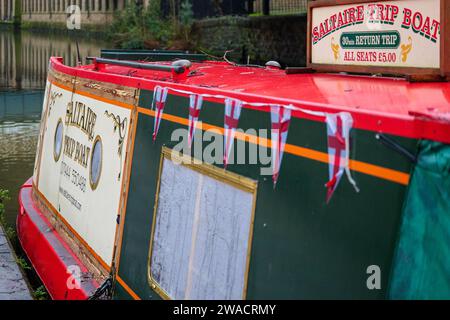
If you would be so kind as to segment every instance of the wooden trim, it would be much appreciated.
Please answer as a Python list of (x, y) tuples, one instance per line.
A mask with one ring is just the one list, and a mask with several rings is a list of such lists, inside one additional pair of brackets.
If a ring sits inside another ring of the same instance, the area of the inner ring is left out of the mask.
[(53, 83), (49, 81), (48, 82), (46, 86), (48, 90), (46, 100), (46, 105), (41, 117), (39, 138), (38, 142), (37, 151), (37, 158), (35, 163), (36, 169), (36, 182), (35, 180), (36, 185), (39, 185), (39, 181), (41, 165), (42, 156), (42, 152), (44, 144), (44, 140), (47, 122), (48, 114), (48, 110), (50, 95)]
[(121, 279), (117, 274), (117, 276), (116, 278), (119, 283), (124, 289), (134, 300), (141, 300), (141, 298), (125, 283), (123, 279)]
[(157, 211), (159, 199), (160, 185), (164, 159), (164, 154), (165, 153), (161, 152), (160, 157), (160, 163), (158, 171), (158, 176), (156, 190), (154, 206), (154, 210), (152, 219), (152, 223), (150, 237), (149, 251), (147, 261), (147, 280), (152, 290), (154, 290), (162, 299), (167, 300), (171, 299), (170, 295), (161, 288), (157, 281), (154, 281), (151, 275), (151, 264), (153, 244)]
[(312, 44), (311, 34), (312, 36), (312, 17), (313, 1), (308, 1), (307, 14), (307, 30), (306, 57), (306, 67), (315, 71), (316, 70), (311, 67), (312, 56), (311, 58), (312, 47), (311, 42)]
[(132, 87), (124, 86), (121, 84), (113, 83), (105, 81), (81, 77), (78, 73), (79, 69), (75, 73), (71, 73), (55, 70), (54, 68), (50, 68), (48, 74), (48, 79), (52, 82), (56, 82), (68, 87), (76, 89), (80, 88), (85, 92), (93, 94), (97, 94), (109, 100), (115, 100), (127, 104), (134, 104), (134, 97), (136, 88)]
[(312, 47), (311, 43), (312, 25), (312, 14), (313, 8), (332, 6), (372, 3), (390, 1), (395, 1), (393, 0), (317, 0), (313, 1), (309, 1), (307, 12), (308, 17), (307, 36), (307, 59), (306, 63), (307, 67), (319, 72), (345, 72), (356, 73), (377, 74), (375, 73), (401, 76), (405, 76), (409, 79), (413, 79), (416, 81), (440, 81), (444, 77), (450, 78), (450, 0), (440, 0), (441, 23), (440, 38), (440, 68), (395, 67), (364, 66), (362, 65), (344, 65), (318, 64), (312, 63)]
[(445, 79), (450, 80), (450, 0), (441, 0), (441, 50), (440, 54), (441, 66), (441, 76), (447, 78)]
[(400, 0), (316, 0), (312, 1), (308, 1), (308, 9), (314, 7), (322, 7), (329, 6), (346, 5), (357, 4), (374, 3), (388, 1), (402, 1)]
[(113, 263), (115, 270), (115, 275), (118, 279), (119, 276), (120, 260), (122, 248), (123, 237), (127, 207), (132, 167), (132, 164), (134, 156), (134, 148), (136, 137), (136, 133), (139, 115), (137, 108), (140, 94), (140, 90), (136, 89), (137, 93), (136, 98), (136, 104), (132, 111), (130, 117), (131, 121), (128, 134), (128, 142), (125, 163), (125, 169), (124, 171), (121, 192), (121, 199), (119, 206), (118, 214), (120, 215), (120, 223), (116, 226), (115, 246), (114, 244), (115, 249), (113, 253)]
[(250, 222), (248, 239), (247, 244), (247, 253), (245, 270), (244, 279), (243, 296), (243, 299), (247, 299), (248, 287), (248, 282), (250, 271), (251, 255), (253, 246), (254, 230), (255, 219), (256, 211), (258, 184), (256, 183), (254, 187), (250, 192), (252, 193), (253, 199), (251, 213), (251, 218)]
[(376, 73), (394, 75), (398, 76), (413, 75), (434, 76), (437, 80), (440, 75), (440, 70), (431, 68), (419, 68), (397, 67), (380, 67), (374, 66), (352, 65), (338, 65), (318, 64), (310, 63), (309, 67), (316, 71), (327, 72), (340, 72), (363, 73)]
[(134, 107), (135, 106), (115, 100), (105, 98), (98, 95), (92, 94), (88, 92), (76, 89), (75, 90), (53, 80), (51, 83), (56, 86), (67, 91), (69, 91), (73, 93), (73, 94), (77, 94), (90, 98), (104, 102), (108, 104), (112, 104), (121, 107), (128, 109), (133, 109)]

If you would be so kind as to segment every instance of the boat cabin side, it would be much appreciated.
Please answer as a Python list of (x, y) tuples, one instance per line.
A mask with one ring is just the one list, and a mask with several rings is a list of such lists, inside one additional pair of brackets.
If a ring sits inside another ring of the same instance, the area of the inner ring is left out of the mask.
[[(387, 150), (373, 131), (354, 128), (348, 132), (351, 142), (350, 165), (359, 193), (345, 176), (331, 195), (326, 185), (334, 168), (330, 158), (328, 125), (325, 117), (304, 113), (292, 112), (283, 144), (283, 153), (278, 155), (279, 169), (275, 180), (273, 163), (277, 161), (274, 150), (274, 122), (278, 111), (268, 106), (257, 108), (246, 105), (245, 95), (239, 100), (211, 96), (211, 90), (190, 92), (188, 87), (181, 89), (176, 85), (148, 82), (148, 88), (135, 88), (64, 73), (55, 64), (49, 75), (43, 112), (43, 119), (33, 183), (34, 196), (49, 209), (47, 216), (85, 265), (96, 274), (99, 283), (113, 273), (116, 281), (114, 290), (116, 298), (166, 299), (343, 298), (385, 298), (400, 219), (401, 210), (412, 163), (397, 152)], [(366, 268), (376, 264), (384, 271), (380, 290), (368, 290)], [(417, 139), (387, 136), (414, 153)], [(230, 110), (240, 108), (238, 123), (230, 121), (238, 117)], [(328, 282), (327, 290), (320, 289)], [(230, 142), (230, 131), (235, 131)], [(224, 153), (228, 158), (224, 166)]]
[[(449, 0), (383, 1), (378, 7), (369, 1), (318, 1), (309, 3), (308, 68), (290, 69), (285, 73), (273, 63), (260, 69), (221, 62), (202, 62), (193, 67), (189, 61), (151, 63), (130, 61), (136, 54), (105, 51), (107, 58), (93, 58), (91, 66), (65, 67), (60, 59), (51, 58), (34, 176), (27, 192), (39, 208), (32, 218), (22, 206), (18, 219), (19, 238), (28, 252), (51, 247), (56, 240), (70, 260), (53, 253), (52, 257), (60, 264), (59, 279), (75, 276), (62, 267), (79, 266), (90, 285), (78, 292), (76, 299), (93, 293), (89, 291), (110, 278), (115, 299), (261, 299), (344, 298), (375, 299), (417, 296), (414, 278), (431, 270), (419, 264), (410, 269), (406, 261), (415, 261), (417, 234), (427, 233), (430, 237), (446, 236), (438, 217), (448, 212), (448, 189), (438, 187), (447, 184), (450, 92), (449, 83), (409, 83), (418, 80), (444, 80), (448, 78)], [(368, 76), (314, 74), (314, 71), (377, 72), (406, 75), (406, 79)], [(55, 230), (53, 241), (45, 235), (37, 247), (25, 234), (28, 229), (44, 235), (47, 225)], [(428, 285), (418, 284), (424, 297), (442, 293)], [(33, 261), (37, 269), (49, 272), (38, 253)], [(426, 35), (432, 29), (421, 29), (427, 20), (432, 23), (436, 41)], [(67, 298), (71, 291), (58, 287), (56, 298)], [(415, 219), (426, 219), (427, 223), (408, 223)], [(32, 226), (40, 216), (44, 224)], [(388, 15), (375, 14), (386, 7)], [(427, 196), (419, 191), (426, 186)], [(426, 203), (440, 203), (433, 208)]]

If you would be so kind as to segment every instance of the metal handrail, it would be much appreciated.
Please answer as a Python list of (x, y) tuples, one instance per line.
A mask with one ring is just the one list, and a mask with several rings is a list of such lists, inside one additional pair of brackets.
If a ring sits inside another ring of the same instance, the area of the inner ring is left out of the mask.
[(101, 49), (100, 52), (102, 53), (106, 52), (111, 53), (128, 53), (132, 52), (139, 53), (166, 53), (171, 54), (176, 53), (180, 54), (184, 54), (188, 53), (181, 50), (161, 50), (137, 49)]
[(86, 57), (86, 60), (93, 60), (94, 62), (106, 64), (116, 65), (129, 67), (139, 69), (153, 70), (157, 71), (172, 72), (179, 74), (185, 73), (185, 67), (181, 66), (172, 66), (156, 64), (144, 63), (132, 61), (119, 60), (102, 58), (96, 57)]

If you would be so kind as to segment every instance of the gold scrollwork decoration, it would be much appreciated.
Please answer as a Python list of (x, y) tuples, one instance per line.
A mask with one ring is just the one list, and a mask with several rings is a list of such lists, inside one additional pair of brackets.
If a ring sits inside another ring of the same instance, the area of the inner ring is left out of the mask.
[(126, 117), (123, 119), (118, 115), (113, 115), (115, 114), (108, 112), (106, 109), (105, 114), (105, 115), (113, 120), (114, 126), (113, 131), (115, 132), (113, 133), (118, 132), (119, 136), (118, 147), (118, 153), (120, 160), (120, 169), (118, 177), (118, 180), (120, 180), (122, 171), (122, 156), (123, 146), (125, 141), (125, 137), (127, 129), (128, 120)]
[(106, 86), (93, 82), (89, 82), (84, 84), (85, 87), (90, 89), (99, 90), (112, 95), (115, 96), (123, 98), (130, 98), (134, 97), (134, 93), (132, 93), (126, 90), (122, 90), (117, 88), (110, 88)]
[(408, 38), (408, 44), (402, 44), (401, 46), (401, 50), (402, 62), (406, 63), (409, 54), (412, 50), (412, 39), (410, 35)]
[(48, 113), (47, 117), (50, 117), (51, 110), (52, 108), (55, 104), (57, 99), (61, 97), (62, 95), (62, 93), (58, 92), (51, 92), (49, 97), (48, 112)]
[(331, 49), (332, 49), (335, 61), (337, 61), (338, 60), (340, 56), (339, 52), (340, 48), (340, 45), (339, 44), (335, 44), (333, 43), (334, 41), (334, 36), (331, 40)]

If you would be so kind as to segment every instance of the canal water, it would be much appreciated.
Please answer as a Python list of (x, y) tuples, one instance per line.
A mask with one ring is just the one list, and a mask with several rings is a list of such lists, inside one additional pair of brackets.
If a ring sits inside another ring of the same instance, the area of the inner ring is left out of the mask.
[[(14, 226), (18, 208), (17, 199), (19, 187), (32, 175), (45, 85), (48, 62), (50, 56), (58, 56), (63, 57), (66, 64), (75, 65), (77, 57), (76, 40), (68, 35), (55, 35), (24, 31), (0, 30), (0, 189), (6, 189), (10, 191), (11, 200), (5, 203), (6, 215), (6, 221), (9, 226)], [(101, 48), (109, 47), (107, 43), (94, 39), (85, 39), (77, 37), (81, 57), (92, 56), (98, 56)]]

